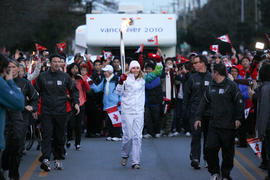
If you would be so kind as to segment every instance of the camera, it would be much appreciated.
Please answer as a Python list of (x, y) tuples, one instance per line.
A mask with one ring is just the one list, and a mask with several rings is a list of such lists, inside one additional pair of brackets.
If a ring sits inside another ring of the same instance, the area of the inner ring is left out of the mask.
[(81, 76), (78, 72), (74, 74), (74, 78), (77, 79), (81, 79)]

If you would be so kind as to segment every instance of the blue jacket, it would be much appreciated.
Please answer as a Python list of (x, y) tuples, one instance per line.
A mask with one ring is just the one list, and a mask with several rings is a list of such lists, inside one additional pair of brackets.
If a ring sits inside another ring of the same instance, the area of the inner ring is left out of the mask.
[[(249, 99), (248, 90), (248, 86), (247, 85), (239, 84), (238, 85), (238, 86), (242, 94), (244, 102), (248, 99)], [(239, 79), (243, 79), (244, 78), (240, 75), (239, 74), (237, 78)]]
[(5, 81), (0, 75), (0, 91), (1, 89), (0, 98), (0, 150), (3, 150), (5, 147), (4, 128), (5, 130), (5, 118), (6, 120), (5, 114), (6, 108), (8, 108), (14, 110), (23, 110), (24, 108), (24, 97), (23, 95), (16, 85), (13, 80)]
[[(110, 107), (117, 106), (118, 102), (122, 101), (121, 100), (119, 95), (115, 93), (117, 92), (115, 91), (118, 80), (118, 78), (119, 77), (115, 76), (110, 80), (109, 85), (109, 92), (107, 96), (105, 93), (106, 82), (107, 82), (105, 78), (103, 79), (101, 83), (97, 85), (95, 84), (93, 84), (91, 85), (91, 89), (96, 93), (103, 91), (104, 92), (103, 99), (103, 110), (105, 111), (106, 109)], [(121, 110), (120, 107), (118, 107), (119, 111)]]
[(161, 80), (160, 77), (156, 77), (155, 79), (150, 82), (145, 84), (145, 90), (146, 88), (145, 95), (146, 95), (145, 100), (145, 105), (148, 106), (159, 106), (162, 102), (163, 97), (162, 94)]

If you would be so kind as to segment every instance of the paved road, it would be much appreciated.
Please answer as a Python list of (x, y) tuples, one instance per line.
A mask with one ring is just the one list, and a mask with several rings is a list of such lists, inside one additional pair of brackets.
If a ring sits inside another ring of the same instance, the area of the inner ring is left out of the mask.
[[(68, 149), (68, 153), (67, 158), (64, 162), (64, 170), (60, 171), (53, 170), (48, 173), (41, 171), (37, 159), (40, 154), (41, 153), (33, 149), (24, 156), (20, 169), (22, 180), (57, 180), (61, 179), (70, 180), (136, 180), (185, 180), (198, 179), (200, 180), (209, 179), (209, 174), (206, 168), (202, 168), (201, 170), (195, 170), (190, 167), (189, 153), (190, 149), (190, 138), (183, 136), (169, 138), (165, 137), (157, 139), (143, 139), (143, 150), (141, 166), (141, 170), (135, 170), (131, 169), (130, 164), (126, 167), (122, 167), (120, 163), (120, 150), (121, 142), (106, 142), (105, 138), (85, 139), (82, 140), (82, 149), (79, 151), (75, 151), (74, 147)], [(238, 180), (261, 180), (267, 173), (257, 168), (260, 163), (260, 161), (252, 152), (250, 148), (240, 149), (236, 148), (235, 165), (232, 174), (233, 179)]]

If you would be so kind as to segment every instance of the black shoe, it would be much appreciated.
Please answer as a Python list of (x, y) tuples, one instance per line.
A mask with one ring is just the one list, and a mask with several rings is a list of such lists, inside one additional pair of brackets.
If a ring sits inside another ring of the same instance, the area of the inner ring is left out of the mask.
[(259, 167), (260, 169), (267, 170), (267, 166), (263, 163), (261, 163)]
[(195, 159), (193, 161), (192, 159), (191, 165), (193, 168), (197, 170), (200, 169), (200, 165), (199, 160)]
[(134, 164), (133, 166), (132, 164), (132, 169), (140, 169), (140, 165), (138, 164)]
[(47, 172), (49, 172), (51, 170), (50, 163), (48, 159), (44, 159), (41, 164), (40, 167), (42, 169)]

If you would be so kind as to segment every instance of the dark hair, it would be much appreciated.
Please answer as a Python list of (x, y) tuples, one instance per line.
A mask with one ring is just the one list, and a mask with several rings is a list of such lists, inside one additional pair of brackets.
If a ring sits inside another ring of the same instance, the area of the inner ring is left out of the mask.
[(0, 73), (3, 73), (4, 69), (6, 69), (8, 67), (9, 63), (9, 59), (1, 53), (0, 54)]
[(77, 66), (78, 70), (78, 73), (81, 74), (80, 67), (77, 63), (74, 63), (70, 64), (67, 68), (67, 72), (72, 78), (73, 75), (71, 71), (71, 69), (75, 66)]
[(117, 56), (115, 56), (113, 60), (113, 62), (116, 58), (117, 59), (120, 61), (120, 58)]
[(195, 58), (199, 58), (200, 59), (200, 63), (202, 63), (202, 61), (205, 65), (206, 67), (208, 65), (208, 61), (206, 57), (202, 55), (196, 55)]
[(94, 64), (98, 63), (102, 64), (101, 60), (95, 60), (93, 64), (96, 65)]
[(249, 57), (245, 56), (240, 60), (240, 64), (242, 64), (242, 62), (244, 59), (248, 59), (249, 61), (250, 63), (250, 61)]
[(50, 63), (51, 62), (53, 58), (57, 57), (61, 59), (61, 56), (57, 54), (52, 54), (49, 58)]
[(269, 74), (270, 70), (270, 64), (266, 63), (260, 68), (259, 73), (259, 77), (262, 82), (266, 81), (270, 81), (270, 72)]
[(227, 72), (226, 67), (224, 64), (220, 63), (219, 64), (215, 64), (214, 67), (214, 71), (219, 73), (219, 75), (224, 76), (226, 76)]
[(150, 62), (149, 62), (145, 64), (145, 69), (148, 68), (150, 68), (154, 70), (155, 68), (155, 64), (154, 64)]
[(167, 61), (170, 61), (174, 62), (173, 58), (169, 57), (165, 59), (165, 63), (166, 65)]

